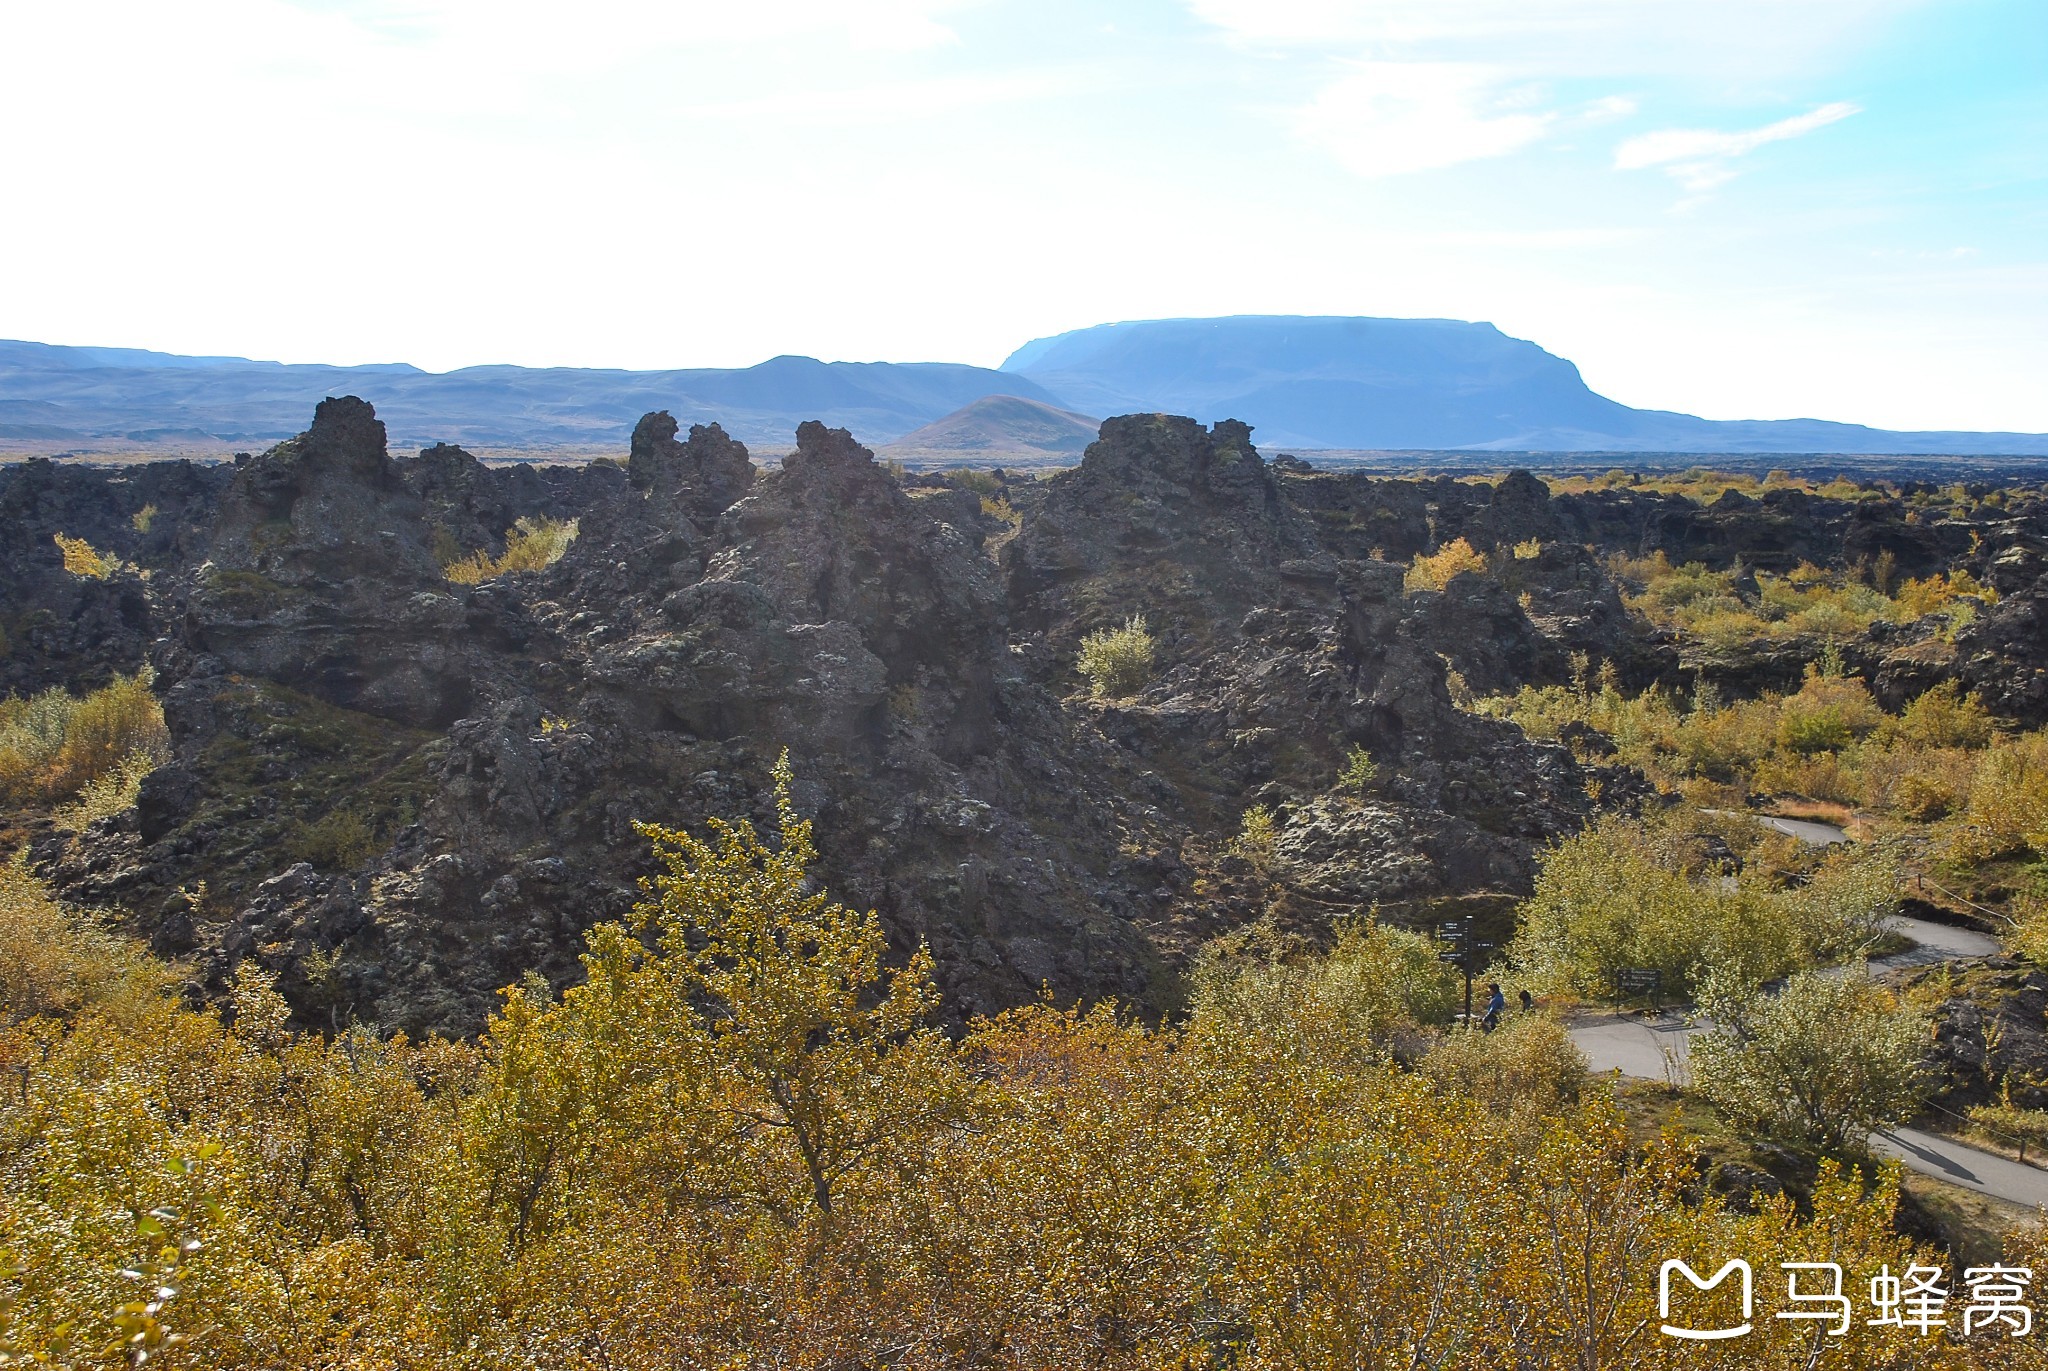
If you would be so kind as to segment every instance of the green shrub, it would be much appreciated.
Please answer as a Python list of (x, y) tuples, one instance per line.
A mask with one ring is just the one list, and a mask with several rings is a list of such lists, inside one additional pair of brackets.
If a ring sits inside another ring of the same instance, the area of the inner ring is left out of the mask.
[(1953, 844), (1957, 854), (1971, 861), (2028, 851), (2048, 856), (2048, 734), (2033, 733), (1989, 750), (1981, 761), (1971, 785), (1965, 825)]
[(967, 490), (983, 496), (998, 496), (1002, 489), (1002, 484), (990, 470), (972, 468), (959, 468), (946, 473), (946, 478), (953, 487)]
[(1955, 815), (1966, 807), (1982, 759), (1979, 754), (1957, 749), (1901, 748), (1867, 750), (1860, 760), (1865, 781), (1862, 802), (1886, 810), (1912, 822), (1929, 823)]
[(1549, 991), (1592, 996), (1611, 994), (1616, 973), (1627, 967), (1660, 971), (1668, 994), (1683, 994), (1696, 968), (1710, 959), (1729, 911), (1723, 910), (1720, 891), (1694, 884), (1683, 872), (1667, 868), (1642, 824), (1611, 817), (1552, 848), (1543, 860), (1532, 897), (1522, 905), (1519, 931), (1510, 949), (1510, 960)]
[(1082, 641), (1077, 664), (1079, 671), (1090, 683), (1092, 694), (1098, 697), (1123, 698), (1135, 694), (1150, 681), (1156, 653), (1156, 640), (1148, 631), (1143, 614), (1130, 616), (1121, 628), (1100, 630), (1086, 636)]
[(62, 555), (64, 569), (70, 574), (90, 579), (107, 580), (117, 568), (118, 564), (97, 551), (85, 539), (68, 537), (61, 532), (54, 534), (54, 540)]
[(1970, 1121), (1996, 1136), (2015, 1141), (2022, 1141), (2030, 1148), (2048, 1149), (2048, 1111), (2023, 1108), (2006, 1103), (1976, 1106), (1969, 1111)]
[(173, 970), (130, 942), (108, 933), (94, 921), (63, 909), (18, 858), (0, 864), (0, 1005), (8, 1019), (43, 1014), (69, 1014), (93, 1005), (117, 1020), (127, 1021), (155, 1001), (177, 978)]
[(1752, 794), (1798, 796), (1922, 823), (1945, 822), (1940, 845), (1955, 859), (1972, 862), (2033, 849), (2048, 854), (2048, 735), (2002, 733), (1980, 701), (1950, 682), (1930, 689), (1893, 716), (1878, 706), (1864, 681), (1817, 662), (1795, 693), (1725, 703), (1709, 681), (1701, 681), (1687, 710), (1655, 685), (1630, 698), (1609, 683), (1594, 686), (1590, 661), (1575, 665), (1574, 685), (1523, 687), (1515, 693), (1476, 701), (1475, 712), (1513, 721), (1532, 737), (1558, 738), (1567, 724), (1582, 723), (1611, 739), (1619, 759), (1637, 767), (1663, 792), (1685, 791), (1701, 804), (1731, 808), (1745, 803), (1744, 795), (1716, 789), (1733, 786)]
[(1239, 833), (1230, 845), (1231, 851), (1251, 862), (1263, 871), (1272, 858), (1277, 840), (1278, 824), (1271, 810), (1264, 804), (1254, 806), (1243, 813)]
[(154, 675), (147, 667), (131, 676), (116, 676), (108, 686), (80, 698), (57, 687), (26, 699), (12, 697), (0, 702), (0, 800), (22, 803), (58, 801), (77, 795), (89, 784), (119, 768), (141, 765), (130, 759), (143, 754), (160, 761), (169, 743), (161, 709), (151, 690)]
[(1362, 792), (1370, 787), (1379, 775), (1379, 766), (1367, 749), (1360, 745), (1353, 745), (1347, 752), (1338, 774), (1337, 788)]
[(2035, 897), (2024, 897), (2017, 902), (2014, 914), (2014, 924), (2006, 938), (2007, 946), (2013, 953), (2037, 964), (2048, 964), (2048, 901)]
[(1694, 1039), (1689, 1053), (1695, 1089), (1755, 1133), (1834, 1154), (1862, 1144), (1871, 1132), (1915, 1114), (1931, 1085), (1922, 1064), (1931, 1033), (1929, 1021), (1868, 980), (1803, 972), (1793, 977), (1776, 997), (1754, 993), (1731, 980), (1711, 979), (1701, 987), (1699, 1010), (1714, 1026)]
[(1931, 748), (1980, 749), (1991, 743), (1995, 730), (1994, 722), (1975, 694), (1964, 696), (1957, 681), (1946, 681), (1928, 690), (1909, 703), (1896, 722), (1887, 726), (1886, 733), (1903, 741)]
[(12, 697), (0, 702), (0, 795), (15, 802), (44, 798), (55, 757), (62, 747), (67, 724), (76, 707), (76, 699), (57, 687), (27, 698)]
[(1434, 944), (1419, 935), (1364, 920), (1348, 920), (1338, 927), (1335, 945), (1324, 955), (1285, 940), (1263, 921), (1206, 945), (1192, 973), (1194, 1018), (1212, 1035), (1241, 1042), (1254, 1041), (1297, 1058), (1352, 1060), (1382, 1056), (1391, 1036), (1402, 1027), (1447, 1024), (1459, 995), (1457, 982), (1436, 958)]
[(1810, 668), (1800, 691), (1785, 698), (1779, 711), (1778, 741), (1787, 751), (1802, 754), (1842, 750), (1880, 726), (1886, 720), (1860, 679), (1847, 678), (1818, 667)]
[(1807, 885), (1776, 889), (1756, 864), (1738, 881), (1728, 881), (1716, 867), (1691, 871), (1695, 847), (1681, 831), (1654, 829), (1640, 821), (1611, 816), (1549, 850), (1539, 871), (1534, 892), (1521, 908), (1521, 927), (1510, 949), (1510, 960), (1539, 984), (1555, 992), (1594, 996), (1611, 994), (1616, 973), (1628, 967), (1658, 970), (1667, 996), (1682, 997), (1702, 978), (1715, 972), (1757, 983), (1804, 968), (1852, 958), (1871, 943), (1896, 908), (1900, 871), (1887, 848), (1859, 848), (1829, 856)]
[(152, 691), (154, 672), (147, 667), (131, 676), (118, 676), (107, 686), (80, 699), (67, 720), (63, 745), (57, 756), (57, 793), (72, 794), (92, 779), (106, 773), (136, 751), (160, 751), (167, 747), (168, 739), (161, 708)]
[(133, 750), (120, 759), (111, 770), (89, 780), (79, 790), (77, 800), (58, 814), (58, 826), (78, 830), (97, 820), (121, 813), (135, 805), (143, 780), (167, 759), (167, 752), (151, 747)]
[(280, 607), (302, 593), (254, 571), (225, 569), (209, 566), (204, 575), (204, 585), (217, 599), (223, 609), (250, 618), (260, 617)]
[(305, 861), (323, 869), (345, 871), (359, 867), (376, 855), (381, 845), (372, 820), (360, 810), (350, 805), (341, 805), (314, 822), (301, 827), (286, 842), (287, 855), (296, 861)]
[(1718, 647), (1735, 649), (1759, 638), (1839, 638), (1856, 634), (1878, 619), (1907, 622), (1938, 614), (1947, 619), (1950, 633), (1982, 604), (1995, 602), (1995, 594), (1963, 572), (1910, 582), (1890, 592), (1889, 583), (1871, 584), (1869, 567), (1830, 572), (1806, 562), (1782, 575), (1760, 572), (1747, 579), (1739, 566), (1718, 572), (1696, 562), (1676, 566), (1661, 551), (1648, 557), (1610, 557), (1610, 573), (1639, 590), (1624, 597), (1630, 608), (1663, 626), (1682, 630)]
[(1827, 854), (1805, 883), (1771, 897), (1783, 908), (1804, 959), (1823, 964), (1860, 956), (1878, 941), (1897, 912), (1906, 875), (1892, 847), (1885, 845), (1842, 845)]

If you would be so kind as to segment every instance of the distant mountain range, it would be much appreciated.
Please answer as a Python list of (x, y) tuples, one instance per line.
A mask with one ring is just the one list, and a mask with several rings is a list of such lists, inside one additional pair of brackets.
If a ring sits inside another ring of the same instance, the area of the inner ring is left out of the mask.
[(639, 416), (666, 409), (684, 424), (716, 421), (748, 443), (786, 448), (798, 423), (813, 418), (850, 429), (869, 443), (889, 440), (989, 394), (1005, 393), (1051, 405), (1054, 397), (1026, 379), (984, 368), (946, 363), (831, 363), (784, 355), (748, 368), (653, 371), (485, 366), (435, 374), (404, 364), (343, 367), (180, 356), (133, 350), (0, 342), (0, 438), (89, 447), (96, 439), (198, 447), (210, 441), (251, 446), (292, 436), (315, 404), (329, 395), (355, 394), (371, 401), (399, 446), (445, 441), (484, 447), (616, 446), (622, 450)]
[(894, 445), (923, 456), (1077, 455), (1096, 415), (1156, 411), (1252, 423), (1263, 446), (1301, 450), (2048, 455), (2048, 434), (1888, 431), (1820, 420), (1720, 421), (1626, 406), (1590, 391), (1572, 363), (1483, 323), (1341, 317), (1238, 316), (1105, 324), (1027, 343), (995, 370), (947, 363), (831, 363), (785, 355), (749, 368), (650, 371), (484, 366), (433, 374), (405, 364), (341, 367), (0, 341), (0, 443), (11, 449), (256, 446), (297, 432), (314, 401), (345, 392), (372, 400), (400, 446), (448, 441), (486, 448), (621, 447), (641, 413), (665, 408), (683, 423), (716, 421), (748, 443), (779, 450), (805, 418), (847, 428), (868, 445)]

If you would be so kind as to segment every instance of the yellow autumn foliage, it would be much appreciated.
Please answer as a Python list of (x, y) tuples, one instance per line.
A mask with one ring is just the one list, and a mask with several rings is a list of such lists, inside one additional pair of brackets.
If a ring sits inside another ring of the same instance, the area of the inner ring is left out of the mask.
[[(1720, 1207), (1682, 1146), (1633, 1142), (1612, 1100), (1575, 1078), (1541, 1029), (1411, 1072), (1370, 1046), (1370, 1035), (1440, 994), (1428, 949), (1359, 932), (1330, 965), (1265, 963), (1219, 980), (1184, 1025), (1147, 1026), (1116, 1011), (1039, 1005), (937, 1031), (943, 1009), (922, 951), (889, 946), (878, 920), (815, 888), (810, 827), (796, 812), (782, 766), (772, 839), (739, 822), (700, 835), (650, 826), (658, 870), (632, 919), (594, 931), (580, 984), (562, 993), (530, 978), (472, 1043), (297, 1032), (267, 976), (244, 967), (221, 1010), (188, 1008), (142, 954), (76, 922), (17, 871), (0, 885), (0, 1347), (57, 1366), (130, 1364), (215, 1370), (463, 1368), (1190, 1368), (1296, 1371), (1391, 1366), (1558, 1368), (1805, 1367), (1813, 1330), (1764, 1319), (1740, 1346), (1684, 1345), (1657, 1334), (1658, 1264), (1834, 1259), (1858, 1275), (1933, 1257), (1890, 1228), (1896, 1186), (1825, 1167), (1805, 1210), (1785, 1201), (1744, 1216)], [(1973, 1347), (1861, 1327), (1828, 1360), (1844, 1367), (1966, 1367)], [(1350, 1024), (1369, 1035), (1363, 1051), (1338, 1050)]]
[(510, 572), (541, 570), (559, 560), (579, 534), (579, 520), (572, 519), (564, 521), (540, 517), (521, 517), (505, 535), (505, 551), (495, 558), (483, 549), (450, 560), (442, 567), (448, 580), (463, 584), (474, 584)]
[(118, 563), (100, 553), (85, 539), (68, 537), (60, 531), (52, 537), (62, 556), (64, 570), (72, 575), (95, 580), (107, 580), (113, 573)]
[(1483, 573), (1487, 565), (1485, 557), (1474, 549), (1467, 539), (1460, 537), (1433, 553), (1418, 555), (1408, 569), (1404, 578), (1404, 585), (1407, 590), (1442, 590), (1457, 575), (1465, 573)]
[(107, 686), (77, 697), (57, 686), (32, 696), (0, 698), (0, 803), (27, 804), (67, 800), (93, 787), (93, 794), (85, 797), (92, 817), (126, 807), (143, 777), (168, 755), (168, 736), (161, 707), (152, 691), (153, 673), (146, 667), (131, 675), (116, 675)]

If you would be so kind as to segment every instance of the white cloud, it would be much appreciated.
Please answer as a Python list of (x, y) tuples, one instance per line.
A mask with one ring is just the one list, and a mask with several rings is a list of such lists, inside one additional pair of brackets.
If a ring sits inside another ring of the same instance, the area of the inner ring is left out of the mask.
[[(1443, 167), (1519, 152), (1552, 133), (1564, 137), (1598, 124), (1632, 120), (1641, 113), (1637, 92), (1676, 81), (1726, 97), (1809, 76), (1883, 33), (1889, 19), (1928, 0), (1475, 0), (1182, 0), (1192, 16), (1234, 46), (1313, 71), (1349, 56), (1358, 60), (1297, 112), (1295, 129), (1367, 178)], [(1663, 163), (1695, 195), (1726, 181), (1743, 151), (1718, 145)], [(1555, 90), (1558, 101), (1548, 110), (1529, 107), (1528, 92)], [(1805, 130), (1789, 127), (1770, 136), (1789, 137)]]
[(1463, 63), (1362, 63), (1323, 90), (1298, 116), (1298, 133), (1324, 148), (1357, 175), (1376, 177), (1434, 169), (1514, 152), (1538, 140), (1555, 119), (1554, 113), (1526, 109), (1534, 93), (1525, 89), (1502, 91), (1492, 70)]
[[(1913, 99), (1902, 44), (1862, 61), (1908, 0), (1188, 0), (1216, 22), (1166, 22), (1142, 5), (1105, 33), (1092, 13), (1025, 0), (550, 0), (20, 0), (0, 6), (1, 179), (16, 212), (1, 218), (0, 331), (16, 337), (314, 360), (663, 366), (748, 364), (782, 351), (845, 358), (998, 360), (1021, 340), (1104, 318), (1292, 311), (1484, 318), (1572, 359), (1615, 398), (1731, 417), (1800, 412), (1911, 426), (2048, 429), (2048, 275), (2021, 200), (1980, 198), (1979, 143), (2030, 166), (2023, 126), (1935, 121), (1893, 167), (1777, 183), (1711, 224), (1645, 212), (1642, 179), (1613, 172), (1615, 147), (1637, 133), (1749, 128), (1849, 91), (1874, 108)], [(1666, 141), (1644, 169), (1706, 182), (1772, 153)], [(1337, 156), (1372, 178), (1462, 163), (1468, 171), (1369, 181), (1331, 166)], [(1852, 120), (1829, 143), (1876, 133)]]
[(1613, 165), (1619, 170), (1663, 169), (1691, 193), (1702, 194), (1728, 182), (1736, 175), (1735, 160), (1771, 143), (1794, 139), (1859, 113), (1861, 107), (1849, 102), (1830, 102), (1806, 113), (1752, 129), (1732, 132), (1700, 129), (1659, 130), (1627, 139), (1617, 147)]
[(1932, 0), (1182, 0), (1194, 16), (1238, 43), (1262, 47), (1341, 47), (1418, 60), (1484, 60), (1511, 63), (1520, 70), (1587, 77), (1652, 74), (1751, 83), (1805, 70), (1815, 62), (1836, 60), (1859, 42), (1880, 33), (1886, 21)]

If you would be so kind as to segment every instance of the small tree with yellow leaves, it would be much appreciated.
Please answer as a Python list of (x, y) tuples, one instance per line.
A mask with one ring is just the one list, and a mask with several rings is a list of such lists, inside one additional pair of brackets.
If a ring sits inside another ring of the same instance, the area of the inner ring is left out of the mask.
[(1270, 808), (1261, 804), (1252, 807), (1243, 814), (1238, 835), (1229, 844), (1230, 852), (1250, 862), (1263, 874), (1273, 858), (1278, 840), (1279, 824)]
[(886, 939), (875, 912), (858, 912), (809, 887), (813, 825), (796, 812), (786, 751), (774, 768), (779, 843), (770, 847), (746, 821), (713, 820), (710, 840), (654, 824), (639, 825), (667, 872), (644, 883), (654, 898), (633, 911), (635, 929), (658, 936), (661, 964), (684, 999), (702, 1009), (698, 1057), (708, 1077), (703, 1109), (717, 1127), (700, 1133), (713, 1170), (761, 1188), (755, 1197), (783, 1209), (775, 1178), (799, 1171), (800, 1188), (822, 1219), (831, 1217), (839, 1183), (871, 1157), (942, 1122), (955, 1111), (964, 1090), (945, 1037), (926, 1022), (939, 1001), (929, 951), (921, 947), (899, 971), (882, 970)]

